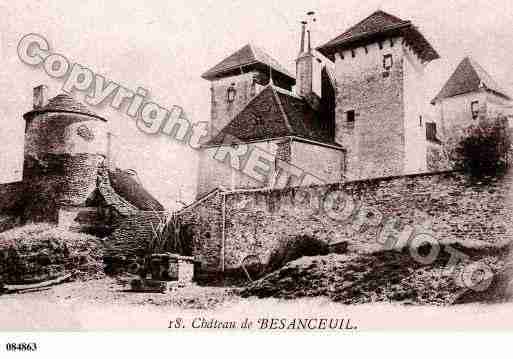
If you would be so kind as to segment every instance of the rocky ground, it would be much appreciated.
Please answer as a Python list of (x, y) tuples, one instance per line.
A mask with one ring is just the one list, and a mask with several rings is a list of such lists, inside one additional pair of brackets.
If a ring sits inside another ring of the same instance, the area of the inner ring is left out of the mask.
[(347, 304), (357, 304), (387, 302), (415, 305), (447, 305), (458, 303), (461, 297), (469, 291), (462, 283), (461, 274), (464, 267), (472, 263), (486, 264), (494, 274), (501, 274), (505, 267), (505, 258), (508, 252), (507, 248), (484, 245), (470, 248), (457, 247), (469, 257), (460, 263), (452, 272), (447, 272), (449, 255), (440, 255), (434, 263), (427, 265), (420, 264), (412, 258), (407, 251), (380, 251), (372, 253), (354, 253), (342, 255), (331, 254), (327, 256), (305, 257), (289, 263), (279, 270), (272, 273), (244, 288), (240, 293), (244, 297), (255, 296), (261, 298), (272, 297), (290, 299), (309, 297), (325, 296), (336, 302)]

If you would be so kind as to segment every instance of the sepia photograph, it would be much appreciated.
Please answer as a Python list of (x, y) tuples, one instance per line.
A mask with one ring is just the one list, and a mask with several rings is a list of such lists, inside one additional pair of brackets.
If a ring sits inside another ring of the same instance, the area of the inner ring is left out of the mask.
[[(256, 1), (10, 1), (0, 1), (0, 332), (53, 331), (166, 331), (168, 338), (186, 332), (300, 333), (333, 333), (342, 335), (371, 331), (503, 331), (513, 329), (513, 258), (511, 253), (513, 222), (513, 3), (509, 1), (318, 0)], [(38, 352), (38, 341), (0, 342), (5, 352)]]

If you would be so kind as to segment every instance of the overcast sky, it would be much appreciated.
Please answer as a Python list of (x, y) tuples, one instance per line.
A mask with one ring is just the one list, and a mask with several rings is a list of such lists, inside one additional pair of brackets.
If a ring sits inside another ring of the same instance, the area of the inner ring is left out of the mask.
[[(181, 105), (193, 121), (209, 120), (209, 83), (200, 78), (201, 73), (247, 43), (259, 45), (294, 73), (294, 61), (298, 51), (300, 21), (308, 9), (317, 11), (317, 23), (311, 34), (315, 47), (334, 37), (379, 8), (416, 24), (442, 57), (428, 66), (426, 84), (429, 96), (434, 96), (464, 56), (472, 55), (501, 85), (513, 92), (513, 39), (511, 34), (513, 22), (513, 1), (457, 0), (433, 1), (391, 0), (364, 1), (358, 0), (230, 1), (226, 0), (120, 1), (12, 1), (0, 0), (1, 67), (0, 146), (0, 182), (12, 181), (21, 171), (24, 127), (22, 115), (32, 107), (32, 87), (44, 83), (48, 85), (53, 96), (60, 92), (62, 82), (50, 79), (41, 68), (32, 68), (22, 63), (16, 55), (17, 42), (27, 33), (39, 33), (47, 38), (52, 49), (110, 79), (134, 90), (140, 86), (149, 90), (152, 99), (164, 106)], [(181, 188), (185, 200), (190, 200), (194, 192), (197, 168), (196, 153), (163, 137), (150, 137), (139, 132), (131, 119), (122, 113), (94, 109), (106, 116), (123, 149), (119, 155), (119, 166), (136, 169), (149, 189), (169, 207)]]

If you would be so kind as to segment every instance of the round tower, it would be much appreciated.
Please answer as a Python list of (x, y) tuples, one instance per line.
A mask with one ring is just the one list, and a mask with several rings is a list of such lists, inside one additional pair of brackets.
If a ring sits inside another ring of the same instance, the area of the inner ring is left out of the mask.
[(108, 152), (108, 140), (107, 121), (89, 110), (85, 106), (66, 94), (61, 94), (46, 102), (46, 86), (39, 86), (34, 89), (34, 109), (23, 116), (26, 122), (25, 134), (24, 165), (23, 179), (26, 189), (27, 201), (24, 216), (27, 221), (44, 221), (57, 222), (59, 209), (65, 207), (83, 207), (96, 189), (97, 174), (99, 165), (103, 162)]

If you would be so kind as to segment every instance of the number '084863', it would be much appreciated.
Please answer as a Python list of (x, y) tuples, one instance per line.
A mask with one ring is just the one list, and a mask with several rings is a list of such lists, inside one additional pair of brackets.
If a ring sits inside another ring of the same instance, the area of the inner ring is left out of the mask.
[(37, 349), (37, 344), (35, 343), (7, 343), (6, 345), (6, 349), (7, 351), (16, 352), (14, 351), (23, 352), (27, 352), (36, 351)]

